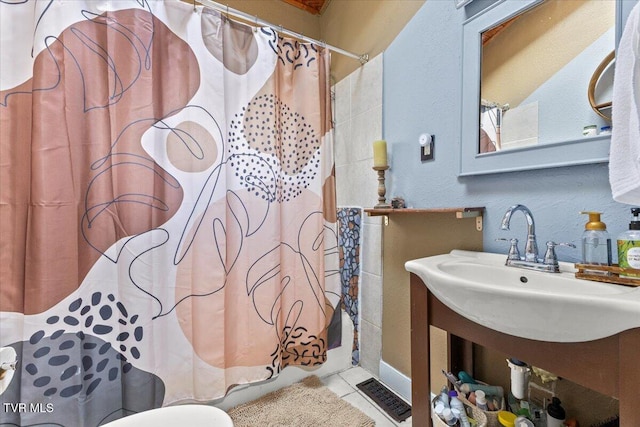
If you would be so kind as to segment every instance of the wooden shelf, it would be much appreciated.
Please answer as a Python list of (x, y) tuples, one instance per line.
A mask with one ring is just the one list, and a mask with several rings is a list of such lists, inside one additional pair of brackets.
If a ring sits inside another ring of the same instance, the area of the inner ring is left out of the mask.
[(483, 207), (454, 207), (452, 208), (400, 208), (396, 209), (390, 208), (379, 209), (373, 208), (367, 208), (363, 210), (370, 216), (377, 216), (395, 214), (412, 214), (435, 213), (445, 213), (450, 212), (458, 214), (459, 213), (465, 215), (461, 217), (469, 217), (482, 216), (485, 208)]
[(452, 207), (450, 208), (378, 208), (368, 208), (363, 210), (370, 216), (385, 216), (385, 225), (388, 225), (388, 215), (395, 215), (422, 214), (437, 213), (455, 213), (457, 219), (468, 218), (476, 218), (476, 231), (482, 231), (483, 227), (483, 217), (484, 207)]

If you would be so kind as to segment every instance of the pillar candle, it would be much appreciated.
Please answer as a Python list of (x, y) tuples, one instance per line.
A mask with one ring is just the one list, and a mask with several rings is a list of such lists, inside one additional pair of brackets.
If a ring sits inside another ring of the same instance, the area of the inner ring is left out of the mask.
[(373, 142), (373, 153), (374, 167), (382, 167), (387, 166), (387, 145), (385, 140), (379, 140)]

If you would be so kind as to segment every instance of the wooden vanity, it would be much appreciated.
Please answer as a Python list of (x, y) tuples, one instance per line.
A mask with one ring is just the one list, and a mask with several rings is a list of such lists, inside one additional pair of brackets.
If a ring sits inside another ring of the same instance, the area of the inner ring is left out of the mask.
[(619, 399), (620, 423), (621, 427), (640, 427), (640, 398), (638, 391), (640, 384), (640, 328), (628, 330), (606, 338), (585, 342), (567, 343), (547, 342), (521, 338), (496, 331), (477, 324), (454, 312), (432, 295), (420, 277), (410, 273), (411, 327), (412, 426), (432, 426), (430, 401), (431, 387), (430, 325), (447, 331), (448, 369), (456, 374), (461, 369), (473, 374), (473, 343), (498, 351), (554, 373), (559, 376), (603, 394)]

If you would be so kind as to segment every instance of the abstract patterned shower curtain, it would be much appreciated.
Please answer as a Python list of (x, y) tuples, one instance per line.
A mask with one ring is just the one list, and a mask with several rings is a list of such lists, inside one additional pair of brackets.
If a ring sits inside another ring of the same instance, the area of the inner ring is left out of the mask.
[(287, 365), (318, 365), (326, 360), (327, 326), (340, 300), (329, 84), (329, 54), (324, 48), (279, 37), (271, 28), (252, 28), (232, 21), (216, 12), (178, 1), (117, 0), (107, 1), (1, 1), (0, 282), (0, 346), (16, 350), (18, 367), (0, 398), (0, 425), (52, 424), (94, 426), (132, 413), (176, 402), (219, 398), (235, 385), (271, 378)]

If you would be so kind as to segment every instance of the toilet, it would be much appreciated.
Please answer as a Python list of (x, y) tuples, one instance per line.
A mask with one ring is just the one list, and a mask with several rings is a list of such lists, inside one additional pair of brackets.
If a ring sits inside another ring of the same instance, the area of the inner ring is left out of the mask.
[(188, 425), (191, 427), (233, 427), (233, 421), (227, 413), (220, 409), (213, 406), (201, 404), (188, 404), (184, 405), (169, 406), (145, 411), (118, 419), (104, 425), (104, 427), (173, 427), (179, 425)]
[(4, 392), (8, 387), (12, 380), (15, 372), (15, 368), (17, 359), (17, 354), (13, 347), (0, 347), (0, 394), (4, 393)]

